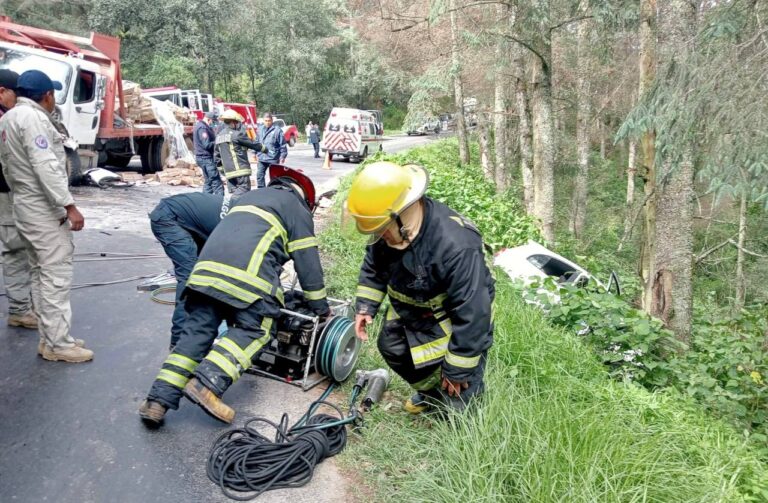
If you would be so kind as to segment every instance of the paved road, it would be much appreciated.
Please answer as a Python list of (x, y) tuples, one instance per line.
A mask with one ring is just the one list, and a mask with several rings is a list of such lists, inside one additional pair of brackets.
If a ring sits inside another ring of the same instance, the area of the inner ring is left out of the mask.
[[(151, 302), (147, 294), (136, 291), (136, 280), (115, 285), (79, 289), (72, 291), (73, 335), (84, 339), (95, 352), (94, 362), (75, 365), (47, 362), (36, 356), (37, 334), (28, 330), (7, 327), (4, 318), (8, 308), (4, 295), (0, 301), (0, 420), (0, 501), (73, 503), (94, 502), (229, 502), (205, 476), (205, 465), (212, 442), (225, 428), (185, 401), (179, 411), (169, 414), (165, 427), (157, 431), (146, 430), (137, 418), (137, 409), (167, 353), (171, 308)], [(86, 218), (86, 230), (76, 234), (76, 252), (162, 253), (161, 247), (151, 236), (146, 215), (162, 196), (190, 189), (181, 187), (139, 186), (129, 189), (74, 188), (73, 193)], [(286, 384), (246, 375), (228, 391), (225, 400), (237, 410), (236, 425), (257, 414), (278, 421), (284, 411), (296, 420), (322, 389), (305, 392)], [(352, 502), (347, 485), (331, 458), (319, 466), (311, 483), (303, 488), (270, 492), (258, 500), (264, 502)], [(106, 281), (159, 273), (170, 267), (167, 258), (75, 263), (75, 284)], [(332, 171), (322, 170), (322, 160), (313, 160), (311, 148), (304, 145), (291, 148), (288, 164), (304, 169), (320, 185), (329, 186), (336, 177), (355, 168), (354, 163), (334, 162)], [(385, 148), (391, 152), (426, 142), (431, 138), (402, 138), (392, 139)]]

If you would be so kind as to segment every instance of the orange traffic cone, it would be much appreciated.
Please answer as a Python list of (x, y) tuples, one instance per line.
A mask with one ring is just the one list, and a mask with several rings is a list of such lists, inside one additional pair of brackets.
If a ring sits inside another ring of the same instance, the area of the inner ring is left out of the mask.
[(327, 170), (331, 170), (331, 163), (330, 156), (331, 156), (330, 152), (326, 151), (326, 153), (323, 164), (323, 169)]

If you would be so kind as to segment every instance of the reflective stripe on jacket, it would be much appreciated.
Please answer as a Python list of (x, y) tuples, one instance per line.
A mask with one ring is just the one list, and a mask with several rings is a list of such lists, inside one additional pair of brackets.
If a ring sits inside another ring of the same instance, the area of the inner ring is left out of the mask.
[(249, 162), (247, 150), (252, 149), (260, 153), (263, 149), (262, 144), (251, 140), (243, 130), (236, 130), (226, 126), (216, 134), (215, 145), (216, 150), (220, 164), (220, 168), (226, 179), (230, 179), (245, 176), (250, 176), (252, 171)]
[(391, 307), (387, 315), (388, 320), (398, 320), (404, 326), (414, 365), (418, 368), (442, 362), (444, 374), (453, 379), (462, 380), (470, 376), (479, 362), (481, 354), (492, 345), (491, 308), (495, 292), (494, 281), (485, 261), (481, 236), (472, 223), (443, 204), (424, 196), (424, 223), (413, 243), (403, 251), (391, 248), (382, 240), (368, 247), (359, 278), (356, 296), (356, 312), (375, 315), (385, 297), (389, 297)]
[(281, 187), (269, 187), (247, 193), (240, 197), (211, 235), (203, 248), (187, 284), (191, 288), (239, 309), (243, 309), (259, 299), (264, 300), (271, 310), (270, 315), (277, 315), (284, 302), (280, 275), (283, 265), (291, 258), (310, 308), (317, 314), (325, 314), (329, 311), (312, 217), (304, 201), (290, 189)]

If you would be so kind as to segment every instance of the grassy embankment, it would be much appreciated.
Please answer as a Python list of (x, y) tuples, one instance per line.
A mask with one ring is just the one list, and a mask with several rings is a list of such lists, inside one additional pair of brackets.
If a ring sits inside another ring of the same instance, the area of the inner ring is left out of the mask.
[[(516, 290), (497, 271), (496, 338), (488, 361), (487, 390), (479, 407), (471, 413), (441, 421), (408, 417), (398, 405), (410, 392), (402, 380), (394, 379), (389, 400), (368, 415), (364, 435), (352, 438), (340, 461), (381, 501), (536, 502), (657, 501), (661, 502), (744, 501), (765, 486), (765, 467), (731, 429), (673, 393), (651, 393), (635, 385), (612, 381), (593, 353), (573, 332), (551, 326), (536, 309), (525, 305)], [(389, 158), (417, 161), (426, 166), (433, 178), (430, 193), (474, 219), (494, 247), (514, 244), (536, 235), (525, 218), (509, 214), (517, 205), (513, 197), (492, 197), (475, 169), (457, 168), (455, 142), (447, 141)], [(352, 296), (364, 242), (332, 225), (321, 236), (322, 248), (327, 259), (326, 279), (334, 295)], [(365, 346), (359, 367), (372, 369), (383, 365), (372, 340)], [(342, 184), (340, 201), (347, 185)]]

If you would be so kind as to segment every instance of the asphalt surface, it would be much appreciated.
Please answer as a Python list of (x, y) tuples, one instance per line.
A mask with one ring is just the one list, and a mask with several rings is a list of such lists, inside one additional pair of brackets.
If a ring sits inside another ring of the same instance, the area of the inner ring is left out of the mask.
[[(151, 302), (147, 293), (136, 291), (137, 279), (113, 285), (72, 290), (73, 336), (83, 338), (96, 355), (92, 362), (81, 364), (45, 362), (35, 354), (38, 338), (36, 331), (6, 327), (7, 301), (0, 296), (0, 454), (0, 501), (39, 502), (230, 502), (205, 475), (205, 465), (213, 440), (228, 429), (185, 400), (178, 411), (169, 412), (164, 427), (155, 431), (144, 428), (136, 412), (168, 351), (171, 307)], [(74, 188), (73, 193), (86, 219), (86, 230), (75, 234), (76, 252), (163, 253), (151, 234), (146, 216), (162, 196), (191, 189), (182, 187), (138, 186), (127, 189)], [(284, 411), (295, 421), (322, 391), (323, 385), (306, 393), (290, 385), (247, 374), (226, 393), (225, 401), (237, 411), (235, 426), (241, 426), (246, 418), (262, 414), (277, 423)], [(303, 488), (267, 492), (258, 502), (353, 502), (347, 482), (330, 458), (319, 466), (312, 481)], [(110, 281), (157, 274), (172, 267), (167, 258), (111, 261), (82, 261), (85, 256), (76, 256), (74, 284)], [(357, 165), (334, 161), (331, 171), (322, 169), (322, 159), (313, 159), (310, 145), (298, 145), (290, 150), (287, 165), (302, 168), (321, 187), (328, 188)], [(433, 137), (391, 139), (385, 146), (386, 151), (397, 151), (430, 141)]]

